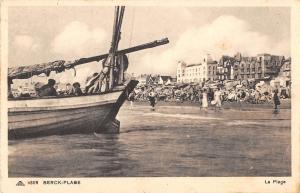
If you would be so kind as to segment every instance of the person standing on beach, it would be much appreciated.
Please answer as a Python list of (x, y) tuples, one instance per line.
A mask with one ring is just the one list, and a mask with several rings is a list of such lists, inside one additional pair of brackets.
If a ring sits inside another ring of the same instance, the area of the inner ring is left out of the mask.
[(130, 105), (132, 108), (133, 104), (135, 97), (135, 92), (133, 91), (129, 94), (128, 99), (130, 101)]
[(278, 95), (278, 91), (277, 88), (274, 92), (273, 96), (274, 108), (274, 113), (278, 113), (279, 112), (280, 100), (279, 96)]
[(200, 110), (202, 106), (203, 93), (202, 90), (199, 90), (198, 93), (198, 100), (200, 104)]
[(214, 99), (216, 104), (216, 108), (217, 108), (221, 109), (222, 104), (221, 97), (221, 92), (219, 86), (214, 93)]
[(208, 88), (207, 93), (207, 98), (209, 103), (212, 103), (210, 102), (214, 100), (214, 92), (212, 88)]
[(151, 90), (148, 97), (149, 99), (150, 104), (152, 108), (150, 109), (154, 111), (155, 110), (155, 106), (156, 102), (155, 93), (153, 89), (151, 89)]
[(202, 95), (202, 108), (206, 111), (208, 107), (208, 102), (207, 91), (208, 90), (204, 89)]

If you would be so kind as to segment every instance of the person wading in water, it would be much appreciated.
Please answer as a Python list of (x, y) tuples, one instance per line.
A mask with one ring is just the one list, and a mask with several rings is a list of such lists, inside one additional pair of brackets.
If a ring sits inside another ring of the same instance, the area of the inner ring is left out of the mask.
[(279, 113), (280, 99), (278, 95), (278, 91), (277, 88), (274, 92), (273, 98), (274, 106), (274, 112), (275, 114)]
[(208, 98), (207, 89), (204, 89), (202, 95), (202, 109), (206, 111), (207, 111), (208, 105)]
[(149, 99), (150, 104), (152, 108), (151, 109), (153, 112), (155, 109), (155, 107), (156, 101), (154, 89), (151, 89), (151, 92), (150, 92), (148, 97)]
[(221, 110), (222, 106), (221, 94), (222, 94), (219, 87), (218, 87), (214, 93), (214, 99), (216, 103), (215, 110)]

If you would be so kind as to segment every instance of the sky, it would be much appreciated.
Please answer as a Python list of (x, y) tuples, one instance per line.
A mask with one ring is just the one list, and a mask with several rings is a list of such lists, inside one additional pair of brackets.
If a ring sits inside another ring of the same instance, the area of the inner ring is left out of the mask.
[[(216, 61), (222, 55), (233, 55), (237, 52), (241, 52), (245, 56), (254, 56), (260, 53), (267, 53), (279, 55), (290, 56), (290, 9), (286, 7), (154, 7), (126, 7), (122, 28), (122, 37), (120, 42), (119, 49), (137, 45), (168, 37), (170, 41), (169, 44), (129, 54), (129, 64), (128, 73), (140, 74), (147, 73), (166, 75), (176, 75), (177, 61), (184, 61), (188, 63), (198, 63), (205, 54), (211, 54)], [(114, 7), (69, 7), (9, 7), (8, 14), (8, 25), (9, 67), (34, 64), (60, 60), (72, 60), (107, 53), (110, 46), (114, 12)], [(76, 77), (73, 70), (69, 70), (63, 75), (54, 75), (62, 82), (69, 82), (71, 78), (79, 81), (96, 71), (100, 71), (102, 66), (98, 63), (94, 62), (76, 68)]]

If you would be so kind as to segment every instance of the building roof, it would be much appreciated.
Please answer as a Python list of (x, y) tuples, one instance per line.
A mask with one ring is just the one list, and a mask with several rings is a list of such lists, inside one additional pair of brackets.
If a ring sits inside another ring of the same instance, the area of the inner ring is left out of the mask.
[(172, 77), (170, 76), (159, 76), (161, 77), (163, 81), (167, 81), (169, 78), (171, 81)]
[(257, 54), (257, 56), (271, 56), (271, 54), (265, 53), (260, 53), (262, 54)]
[(217, 64), (219, 62), (215, 61), (207, 61), (207, 64)]
[(154, 82), (153, 77), (150, 75), (146, 77), (146, 82), (148, 83), (151, 82), (149, 81)]
[(199, 64), (190, 64), (185, 67), (188, 67), (199, 66), (203, 64), (201, 63), (197, 63)]
[(177, 77), (171, 77), (171, 81), (176, 82), (177, 81)]

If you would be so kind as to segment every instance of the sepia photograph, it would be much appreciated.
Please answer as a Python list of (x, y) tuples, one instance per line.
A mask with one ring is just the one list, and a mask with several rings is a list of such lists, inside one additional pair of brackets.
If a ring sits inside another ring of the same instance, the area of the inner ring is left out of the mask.
[[(2, 118), (6, 123), (5, 133), (7, 141), (7, 177), (15, 180), (17, 186), (60, 183), (55, 179), (73, 178), (62, 183), (80, 184), (80, 178), (135, 177), (269, 177), (270, 181), (264, 179), (261, 183), (282, 186), (287, 183), (285, 177), (292, 177), (292, 105), (294, 81), (291, 74), (294, 63), (292, 51), (292, 9), (288, 6), (173, 6), (138, 6), (122, 4), (50, 6), (40, 4), (33, 6), (6, 6), (7, 64), (0, 66), (5, 69), (7, 82), (4, 88), (7, 120)], [(25, 178), (47, 178), (51, 181), (26, 181)]]

